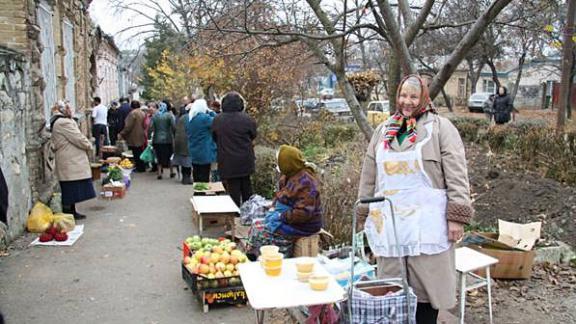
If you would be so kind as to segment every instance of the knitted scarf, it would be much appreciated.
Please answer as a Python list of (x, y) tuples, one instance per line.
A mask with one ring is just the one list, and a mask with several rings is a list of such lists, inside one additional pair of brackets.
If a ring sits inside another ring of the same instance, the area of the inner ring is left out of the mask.
[(428, 111), (437, 112), (431, 103), (431, 102), (426, 85), (418, 75), (407, 75), (400, 83), (398, 87), (396, 102), (398, 103), (400, 95), (400, 92), (404, 83), (408, 78), (415, 77), (420, 81), (421, 93), (419, 106), (414, 111), (411, 116), (407, 117), (403, 115), (399, 106), (396, 110), (396, 113), (389, 118), (385, 132), (383, 143), (385, 149), (388, 149), (393, 140), (398, 136), (400, 131), (404, 125), (406, 125), (407, 139), (412, 143), (416, 142), (417, 136), (416, 126), (417, 124), (417, 119), (422, 115)]

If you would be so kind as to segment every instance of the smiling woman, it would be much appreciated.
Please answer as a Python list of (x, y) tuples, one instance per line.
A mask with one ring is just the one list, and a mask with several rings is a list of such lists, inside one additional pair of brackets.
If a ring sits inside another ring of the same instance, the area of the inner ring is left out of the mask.
[(454, 270), (454, 250), (452, 243), (462, 237), (464, 224), (469, 222), (473, 212), (470, 204), (468, 180), (464, 147), (457, 130), (450, 121), (438, 115), (431, 103), (427, 87), (419, 76), (411, 75), (401, 81), (397, 97), (396, 113), (375, 130), (366, 154), (360, 181), (359, 197), (369, 197), (385, 195), (393, 202), (396, 217), (399, 242), (388, 239), (395, 236), (389, 209), (379, 203), (374, 203), (367, 209), (359, 210), (360, 224), (364, 221), (366, 235), (372, 251), (377, 257), (379, 278), (396, 278), (402, 275), (396, 259), (402, 257), (407, 267), (409, 282), (418, 298), (418, 304), (416, 313), (417, 323), (436, 323), (439, 309), (449, 309), (455, 305), (456, 279)]

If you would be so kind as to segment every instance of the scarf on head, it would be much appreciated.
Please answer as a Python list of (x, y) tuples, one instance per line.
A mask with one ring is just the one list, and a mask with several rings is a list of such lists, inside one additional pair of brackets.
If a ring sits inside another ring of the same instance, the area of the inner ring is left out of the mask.
[(192, 103), (188, 113), (189, 119), (190, 122), (197, 115), (201, 113), (207, 113), (211, 110), (208, 107), (206, 100), (202, 99), (197, 99)]
[(162, 115), (167, 112), (167, 107), (166, 103), (162, 102), (158, 103), (158, 115)]
[(417, 119), (425, 113), (429, 111), (436, 113), (436, 111), (432, 104), (429, 96), (428, 89), (421, 78), (417, 75), (407, 75), (400, 83), (398, 87), (396, 99), (396, 105), (398, 101), (402, 87), (408, 78), (415, 78), (419, 79), (421, 92), (419, 105), (414, 111), (411, 116), (407, 117), (402, 114), (400, 107), (397, 107), (395, 114), (389, 118), (385, 132), (383, 144), (385, 149), (388, 149), (393, 140), (398, 136), (401, 129), (405, 126), (407, 134), (407, 139), (412, 143), (416, 142), (417, 136), (417, 132), (416, 127), (417, 123)]
[(307, 169), (311, 174), (315, 175), (315, 171), (311, 163), (306, 162), (303, 155), (301, 151), (295, 147), (287, 145), (282, 145), (279, 150), (277, 160), (278, 158), (278, 165), (280, 172), (288, 178), (292, 177), (303, 169)]

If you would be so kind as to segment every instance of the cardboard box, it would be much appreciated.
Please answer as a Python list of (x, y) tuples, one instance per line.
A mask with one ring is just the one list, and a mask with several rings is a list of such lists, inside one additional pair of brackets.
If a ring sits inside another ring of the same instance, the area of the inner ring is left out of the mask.
[[(535, 251), (527, 251), (507, 249), (501, 249), (484, 246), (472, 245), (470, 247), (480, 252), (498, 259), (498, 263), (490, 267), (491, 277), (497, 279), (528, 279), (531, 277), (533, 264), (535, 255)], [(498, 234), (496, 233), (482, 233), (482, 236), (491, 237), (489, 238), (498, 239)], [(484, 270), (476, 272), (481, 276), (485, 276)]]
[(123, 184), (119, 186), (115, 186), (108, 184), (107, 185), (103, 185), (101, 194), (104, 198), (109, 199), (120, 199), (124, 197), (126, 193), (126, 186)]

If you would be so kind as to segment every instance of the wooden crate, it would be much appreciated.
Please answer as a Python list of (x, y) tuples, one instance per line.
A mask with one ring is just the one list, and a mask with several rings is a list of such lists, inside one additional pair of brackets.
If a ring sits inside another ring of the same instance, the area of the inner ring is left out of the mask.
[[(535, 255), (535, 251), (505, 250), (488, 248), (479, 246), (469, 246), (472, 248), (480, 252), (498, 259), (498, 263), (490, 267), (490, 273), (492, 278), (501, 279), (528, 279), (531, 277), (533, 264)], [(485, 277), (485, 270), (476, 272), (481, 276)]]

